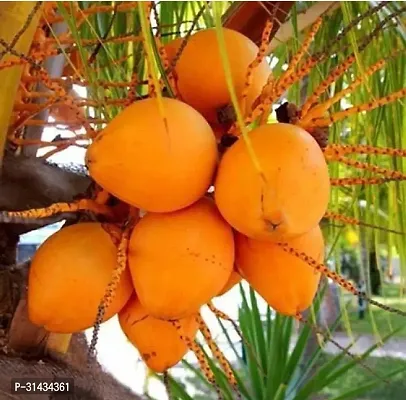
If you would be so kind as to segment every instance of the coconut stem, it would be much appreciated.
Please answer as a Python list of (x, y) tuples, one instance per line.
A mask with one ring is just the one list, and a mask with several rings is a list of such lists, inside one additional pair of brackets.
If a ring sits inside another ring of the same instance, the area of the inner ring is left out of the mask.
[(70, 343), (72, 335), (73, 334), (55, 333), (50, 333), (50, 334), (47, 340), (46, 346), (47, 352), (54, 352), (64, 354), (66, 354), (69, 348)]

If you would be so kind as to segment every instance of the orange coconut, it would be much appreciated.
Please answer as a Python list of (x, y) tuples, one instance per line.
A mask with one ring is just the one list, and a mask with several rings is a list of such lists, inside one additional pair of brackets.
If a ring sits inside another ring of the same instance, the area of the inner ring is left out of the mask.
[[(119, 321), (121, 328), (128, 339), (138, 350), (142, 358), (149, 368), (158, 373), (163, 372), (175, 365), (183, 358), (188, 351), (188, 348), (184, 341), (180, 338), (180, 334), (171, 322), (158, 319), (148, 315), (147, 311), (134, 295), (119, 314)], [(193, 340), (196, 335), (198, 329), (198, 325), (195, 314), (178, 321), (183, 329), (183, 333)]]
[[(90, 222), (72, 225), (62, 229), (51, 236), (39, 247), (32, 260), (29, 272), (28, 291), (28, 311), (30, 320), (36, 325), (43, 326), (49, 331), (59, 333), (71, 333), (81, 331), (90, 327), (94, 324), (99, 304), (112, 277), (112, 272), (117, 262), (117, 249), (100, 223)], [(129, 269), (124, 270), (111, 306), (106, 311), (104, 322), (118, 313), (128, 300), (133, 290)]]
[(204, 195), (212, 180), (217, 161), (217, 150), (215, 137), (208, 123), (199, 113), (185, 103), (169, 98), (162, 98), (165, 120), (161, 115), (157, 98), (149, 98), (134, 103), (115, 117), (88, 148), (86, 162), (91, 176), (101, 186), (120, 199), (134, 206), (153, 212), (165, 212), (174, 211), (188, 206)]
[(130, 238), (129, 249), (129, 265), (135, 288), (140, 301), (152, 316), (164, 319), (173, 319), (182, 318), (196, 312), (202, 306), (219, 293), (227, 282), (232, 272), (234, 260), (234, 242), (232, 229), (223, 219), (211, 199), (203, 198), (196, 203), (185, 209), (170, 213), (147, 213), (135, 227)]
[[(236, 263), (243, 276), (256, 292), (261, 295), (268, 304), (277, 311), (283, 314), (292, 316), (304, 310), (310, 306), (314, 298), (319, 284), (320, 274), (306, 263), (295, 256), (287, 253), (278, 244), (267, 241), (258, 241), (250, 239), (239, 233), (236, 237)], [(306, 234), (287, 241), (289, 246), (307, 254), (318, 262), (323, 262), (324, 254), (324, 243), (322, 233), (318, 225)]]
[[(206, 29), (198, 32), (191, 36), (178, 61), (175, 68), (179, 92), (183, 100), (200, 112), (212, 123), (218, 123), (216, 111), (227, 105), (232, 104), (226, 80), (216, 29)], [(230, 29), (222, 28), (229, 62), (231, 69), (231, 75), (237, 97), (241, 100), (246, 81), (247, 69), (251, 62), (256, 58), (258, 51), (258, 46), (248, 38), (240, 33)], [(253, 72), (253, 80), (248, 95), (246, 104), (249, 108), (260, 93), (272, 71), (264, 59)], [(172, 43), (168, 50), (168, 57), (174, 53), (174, 48), (178, 48), (183, 41), (177, 40)]]
[(233, 270), (226, 284), (217, 296), (221, 296), (228, 292), (229, 291), (237, 284), (241, 282), (242, 278), (240, 274), (235, 270)]
[(245, 142), (242, 138), (232, 145), (223, 156), (218, 169), (215, 184), (215, 201), (224, 218), (238, 231), (253, 239), (274, 240), (282, 240), (303, 234), (317, 225), (326, 211), (329, 199), (330, 184), (327, 164), (319, 146), (312, 136), (301, 128), (290, 124), (277, 123), (258, 127), (250, 132), (248, 136), (260, 168), (257, 168)]

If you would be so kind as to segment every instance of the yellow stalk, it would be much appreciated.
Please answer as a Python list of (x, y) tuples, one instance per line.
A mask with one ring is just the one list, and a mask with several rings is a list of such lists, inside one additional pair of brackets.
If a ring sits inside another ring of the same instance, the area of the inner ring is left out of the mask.
[(151, 40), (151, 31), (147, 28), (149, 28), (149, 22), (145, 14), (145, 2), (138, 1), (138, 11), (139, 11), (141, 27), (144, 40), (143, 43), (147, 58), (149, 72), (152, 78), (157, 98), (159, 111), (164, 121), (167, 130), (168, 129), (165, 111), (163, 101), (162, 94), (160, 90), (160, 84), (159, 79), (157, 73), (157, 67), (155, 61)]
[(263, 180), (265, 181), (265, 176), (255, 152), (248, 134), (247, 128), (244, 123), (239, 104), (234, 88), (229, 60), (226, 50), (226, 46), (221, 23), (221, 5), (217, 1), (212, 4), (215, 20), (215, 27), (219, 43), (219, 49), (223, 64), (227, 84), (233, 106), (236, 113), (237, 123), (248, 150), (249, 155), (257, 171)]
[(72, 335), (72, 334), (50, 333), (48, 338), (47, 340), (46, 347), (47, 351), (50, 351), (62, 354), (66, 354), (69, 348), (70, 343)]
[[(14, 67), (5, 69), (0, 71), (0, 166), (2, 161), (4, 145), (6, 141), (8, 128), (14, 102), (21, 76), (23, 66), (16, 66)], [(0, 25), (0, 38), (4, 40), (7, 44), (11, 43), (26, 21), (36, 2), (20, 1), (7, 1), (0, 3), (0, 15), (2, 22)], [(16, 51), (27, 54), (29, 50), (39, 20), (40, 12), (38, 11), (27, 28), (14, 47)], [(16, 57), (9, 54), (5, 54), (3, 61)], [(0, 52), (5, 51), (4, 47), (0, 45)]]

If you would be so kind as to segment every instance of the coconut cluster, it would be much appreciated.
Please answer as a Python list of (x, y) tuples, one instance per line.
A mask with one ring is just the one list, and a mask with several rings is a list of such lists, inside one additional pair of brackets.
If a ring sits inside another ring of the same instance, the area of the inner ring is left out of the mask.
[[(212, 28), (192, 35), (176, 64), (174, 73), (180, 98), (150, 98), (137, 101), (118, 114), (96, 138), (86, 152), (86, 163), (93, 180), (123, 203), (145, 213), (133, 229), (128, 244), (128, 261), (104, 315), (104, 321), (118, 314), (122, 330), (139, 351), (147, 365), (158, 373), (176, 364), (189, 349), (170, 321), (178, 320), (185, 334), (193, 341), (199, 326), (196, 321), (200, 308), (244, 279), (276, 310), (287, 315), (293, 315), (309, 307), (316, 292), (320, 276), (304, 262), (285, 249), (292, 248), (305, 253), (320, 263), (324, 256), (324, 245), (319, 223), (327, 208), (330, 187), (327, 165), (319, 144), (304, 130), (292, 124), (265, 124), (251, 130), (245, 139), (239, 139), (221, 155), (218, 151), (218, 142), (225, 131), (218, 112), (230, 106), (231, 101), (216, 33)], [(28, 303), (31, 321), (53, 332), (75, 333), (92, 326), (101, 300), (117, 265), (118, 250), (113, 227), (95, 221), (66, 227), (43, 243), (33, 258), (29, 279)], [(253, 42), (236, 31), (223, 29), (234, 89), (238, 99), (249, 111), (272, 73), (265, 60), (252, 71), (251, 84), (246, 92), (247, 69), (257, 55), (259, 49)], [(169, 59), (174, 58), (181, 42), (177, 40), (165, 46)], [(208, 191), (214, 187), (214, 198)]]

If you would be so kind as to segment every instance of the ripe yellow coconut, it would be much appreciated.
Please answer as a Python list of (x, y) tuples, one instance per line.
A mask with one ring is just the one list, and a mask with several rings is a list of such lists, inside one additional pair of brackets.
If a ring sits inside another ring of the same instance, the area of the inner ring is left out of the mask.
[(135, 227), (130, 238), (129, 249), (129, 265), (137, 295), (141, 303), (152, 316), (163, 319), (176, 319), (185, 317), (194, 313), (203, 305), (208, 302), (219, 293), (226, 284), (233, 270), (234, 256), (234, 242), (232, 229), (223, 219), (211, 199), (203, 198), (190, 207), (171, 213), (147, 213)]
[(215, 182), (215, 200), (219, 210), (232, 227), (241, 233), (253, 239), (278, 241), (304, 234), (318, 224), (326, 211), (329, 199), (330, 183), (327, 164), (320, 148), (311, 135), (301, 128), (291, 124), (278, 123), (261, 126), (251, 131), (248, 136), (260, 168), (258, 170), (243, 138), (234, 143), (225, 153), (219, 165)]
[[(241, 234), (236, 234), (236, 265), (253, 289), (260, 294), (271, 307), (282, 314), (292, 316), (308, 308), (312, 303), (318, 287), (320, 276), (310, 265), (293, 255), (286, 252), (275, 242), (252, 240)], [(310, 256), (319, 263), (323, 262), (324, 254), (324, 243), (322, 233), (318, 225), (307, 233), (285, 242), (291, 247)]]
[[(50, 332), (61, 333), (72, 333), (82, 331), (91, 327), (95, 321), (99, 304), (112, 277), (113, 270), (117, 264), (117, 249), (110, 237), (100, 223), (91, 222), (72, 225), (62, 229), (51, 236), (40, 246), (33, 257), (29, 271), (28, 288), (28, 309), (29, 319), (35, 324), (43, 327)], [(126, 267), (122, 275), (112, 303), (106, 311), (104, 322), (117, 314), (126, 303), (133, 292), (133, 288), (129, 271)]]
[(161, 114), (156, 97), (135, 102), (115, 117), (88, 148), (86, 156), (86, 161), (91, 177), (106, 190), (125, 202), (148, 211), (159, 212), (170, 212), (189, 206), (203, 196), (211, 183), (217, 162), (217, 149), (215, 136), (207, 121), (196, 111), (185, 103), (169, 98), (162, 98), (165, 118)]
[[(217, 111), (231, 103), (230, 95), (227, 84), (216, 30), (211, 28), (199, 31), (190, 37), (176, 65), (175, 70), (179, 92), (183, 100), (204, 115), (210, 123), (218, 123)], [(254, 60), (258, 53), (258, 46), (247, 37), (234, 30), (223, 28), (226, 50), (231, 70), (232, 79), (237, 96), (241, 103), (243, 91), (245, 87), (248, 67)], [(248, 110), (254, 101), (261, 93), (263, 87), (266, 83), (272, 70), (265, 59), (254, 70), (252, 83), (248, 92), (246, 104)], [(173, 58), (182, 41), (178, 39), (166, 45), (169, 59)]]
[[(128, 339), (138, 350), (142, 358), (149, 368), (158, 373), (163, 372), (175, 365), (183, 358), (188, 351), (186, 343), (180, 338), (180, 334), (171, 322), (158, 319), (148, 315), (147, 311), (134, 295), (119, 314), (119, 321), (121, 328)], [(178, 321), (183, 329), (183, 334), (187, 335), (193, 341), (198, 329), (198, 325), (195, 314)]]

